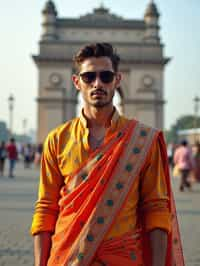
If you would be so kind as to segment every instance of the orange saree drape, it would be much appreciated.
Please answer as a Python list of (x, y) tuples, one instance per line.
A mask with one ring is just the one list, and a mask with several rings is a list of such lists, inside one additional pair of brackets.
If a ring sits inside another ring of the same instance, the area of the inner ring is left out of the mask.
[[(140, 230), (136, 232), (128, 232), (122, 236), (103, 241), (105, 235), (108, 231), (125, 202), (135, 178), (141, 170), (154, 139), (160, 133), (154, 129), (148, 128), (136, 121), (130, 121), (127, 127), (119, 132), (114, 133), (107, 143), (102, 147), (91, 155), (87, 162), (76, 171), (70, 178), (71, 182), (68, 186), (64, 186), (61, 191), (60, 208), (60, 213), (57, 222), (55, 232), (52, 238), (52, 246), (48, 266), (59, 265), (77, 265), (85, 266), (106, 265), (110, 266), (121, 265), (151, 265), (151, 261), (148, 244), (143, 244), (147, 238)], [(168, 247), (166, 265), (184, 265), (174, 203), (169, 178), (168, 168), (166, 164), (167, 160), (164, 141), (161, 134), (159, 140), (160, 140), (163, 162), (165, 166), (166, 178), (167, 185), (170, 198), (170, 209), (173, 214), (173, 229), (168, 238)]]

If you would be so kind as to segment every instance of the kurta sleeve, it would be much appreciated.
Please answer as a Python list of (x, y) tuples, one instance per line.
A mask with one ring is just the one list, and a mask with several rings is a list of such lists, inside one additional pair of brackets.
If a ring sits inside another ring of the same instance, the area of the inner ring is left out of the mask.
[(164, 166), (164, 162), (166, 158), (161, 157), (163, 153), (161, 149), (165, 148), (165, 146), (161, 145), (159, 140), (160, 136), (158, 134), (153, 143), (151, 149), (147, 158), (146, 164), (144, 170), (141, 175), (141, 179), (140, 188), (141, 193), (140, 197), (141, 203), (142, 223), (145, 231), (150, 231), (157, 228), (165, 230), (169, 233), (171, 230), (171, 217), (168, 188), (167, 182), (167, 178), (169, 178), (168, 172)]
[(55, 225), (57, 218), (59, 208), (58, 203), (60, 196), (60, 189), (63, 184), (63, 178), (59, 170), (57, 160), (56, 151), (57, 153), (56, 144), (56, 135), (54, 131), (48, 135), (44, 145), (44, 149), (41, 160), (40, 178), (38, 195), (38, 199), (36, 202), (31, 229), (31, 234), (33, 235), (38, 233), (44, 231), (54, 232)]

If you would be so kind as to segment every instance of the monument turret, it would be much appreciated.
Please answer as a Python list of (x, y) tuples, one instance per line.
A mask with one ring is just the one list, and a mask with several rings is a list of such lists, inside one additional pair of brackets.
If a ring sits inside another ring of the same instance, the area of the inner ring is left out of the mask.
[(151, 0), (146, 9), (144, 16), (144, 20), (146, 27), (145, 37), (145, 41), (149, 43), (158, 43), (160, 42), (159, 31), (159, 18), (160, 14), (159, 13), (156, 5), (153, 0)]
[(54, 2), (50, 0), (48, 1), (47, 1), (43, 10), (42, 11), (43, 18), (42, 25), (43, 31), (42, 36), (42, 40), (54, 40), (57, 38), (56, 29), (56, 24), (57, 12)]

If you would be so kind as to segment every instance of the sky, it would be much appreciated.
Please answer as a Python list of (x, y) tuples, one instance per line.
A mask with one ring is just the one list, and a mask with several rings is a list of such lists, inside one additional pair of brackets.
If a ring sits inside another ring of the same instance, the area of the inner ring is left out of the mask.
[[(42, 19), (41, 12), (45, 4), (46, 0), (0, 0), (1, 7), (0, 12), (0, 85), (0, 121), (4, 121), (8, 124), (9, 120), (8, 101), (9, 94), (13, 94), (15, 99), (14, 103), (13, 126), (13, 130), (17, 133), (24, 133), (23, 120), (26, 120), (27, 131), (30, 129), (36, 129), (37, 106), (36, 103), (38, 84), (37, 76), (38, 72), (36, 67), (31, 57), (34, 54), (38, 54), (38, 43), (41, 33), (41, 23)], [(200, 36), (199, 32), (200, 18), (200, 0), (154, 0), (161, 15), (159, 20), (161, 41), (164, 45), (164, 55), (172, 58), (170, 63), (166, 66), (164, 75), (165, 79), (164, 87), (166, 104), (165, 105), (165, 128), (168, 129), (180, 116), (194, 113), (194, 96), (200, 96)], [(82, 1), (54, 0), (58, 13), (58, 17), (78, 17), (92, 11), (96, 7), (103, 3), (105, 7), (109, 8), (111, 12), (126, 18), (135, 19), (143, 19), (145, 10), (150, 0), (86, 0)]]

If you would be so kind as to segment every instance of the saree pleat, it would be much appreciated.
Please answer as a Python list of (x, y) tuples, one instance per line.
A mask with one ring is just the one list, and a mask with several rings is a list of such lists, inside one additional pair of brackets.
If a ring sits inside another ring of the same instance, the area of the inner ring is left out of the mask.
[(97, 252), (94, 260), (91, 264), (90, 266), (92, 266), (96, 264), (94, 263), (99, 263), (99, 265), (120, 266), (134, 266), (138, 265), (142, 266), (143, 264), (142, 253), (141, 237), (141, 232), (138, 231), (133, 234), (133, 232), (129, 232), (123, 235), (124, 236), (117, 237), (113, 239), (107, 240), (102, 243)]

